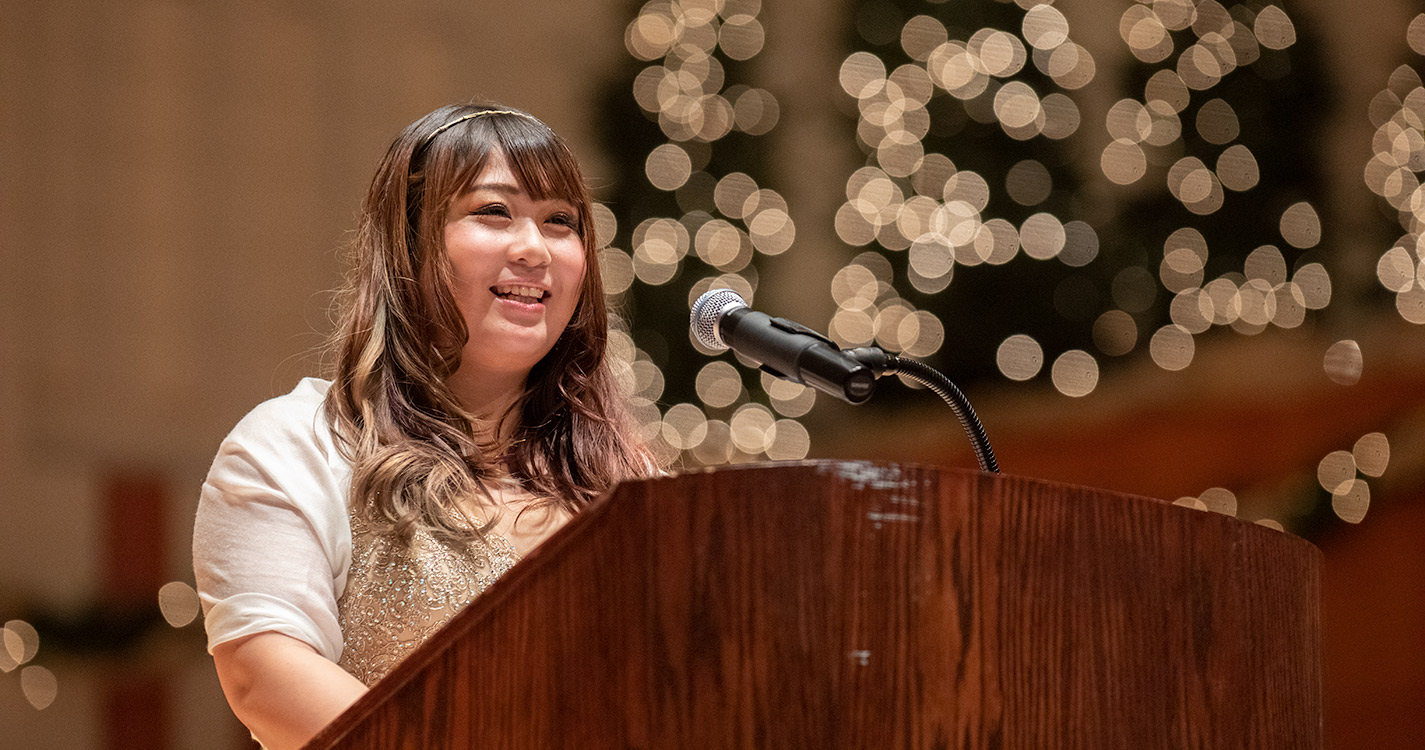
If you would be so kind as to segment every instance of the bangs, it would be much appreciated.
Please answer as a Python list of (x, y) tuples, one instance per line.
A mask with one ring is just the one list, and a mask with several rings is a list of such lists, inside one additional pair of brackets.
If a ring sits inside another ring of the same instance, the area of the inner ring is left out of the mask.
[(527, 193), (536, 200), (558, 199), (567, 201), (582, 210), (586, 201), (586, 190), (577, 162), (564, 144), (555, 139), (552, 132), (543, 126), (519, 117), (505, 117), (491, 122), (501, 149), (511, 169)]
[(502, 154), (520, 187), (535, 200), (562, 200), (568, 202), (579, 212), (581, 225), (589, 221), (589, 196), (577, 161), (565, 144), (541, 122), (523, 116), (501, 114), (474, 118), (457, 128), (443, 144), (438, 138), (430, 155), (432, 170), (438, 200), (447, 200), (471, 187), (487, 163), (491, 152), (497, 150)]

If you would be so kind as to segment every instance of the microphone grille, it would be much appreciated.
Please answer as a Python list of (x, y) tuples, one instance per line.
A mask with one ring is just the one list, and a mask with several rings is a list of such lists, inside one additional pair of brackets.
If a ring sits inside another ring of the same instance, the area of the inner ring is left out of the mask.
[(721, 350), (729, 348), (728, 344), (723, 341), (718, 329), (718, 324), (723, 315), (729, 311), (741, 307), (747, 307), (745, 300), (736, 292), (730, 289), (722, 288), (708, 291), (701, 295), (694, 303), (691, 310), (690, 323), (691, 332), (696, 340), (708, 349)]

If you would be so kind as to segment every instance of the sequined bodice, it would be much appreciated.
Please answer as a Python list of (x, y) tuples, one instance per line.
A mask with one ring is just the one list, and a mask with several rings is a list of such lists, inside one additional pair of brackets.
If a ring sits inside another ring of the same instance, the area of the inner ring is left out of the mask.
[(482, 592), (520, 559), (514, 547), (503, 537), (493, 534), (471, 541), (467, 551), (442, 543), (427, 532), (417, 532), (409, 547), (390, 534), (379, 533), (351, 513), (352, 559), (344, 591), (337, 604), (345, 646), (338, 664), (369, 686), (386, 675), (394, 666), (453, 617), (466, 604)]

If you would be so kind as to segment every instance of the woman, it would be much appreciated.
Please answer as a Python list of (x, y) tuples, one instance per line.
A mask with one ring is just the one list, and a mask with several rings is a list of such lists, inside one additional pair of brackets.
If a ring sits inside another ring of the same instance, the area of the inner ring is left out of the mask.
[(590, 201), (578, 164), (562, 140), (530, 114), (492, 106), (449, 106), (414, 122), (392, 143), (368, 190), (333, 345), (336, 363), (332, 382), (306, 379), (291, 393), (259, 405), (225, 439), (203, 488), (195, 529), (195, 569), (217, 673), (234, 712), (268, 748), (296, 746), (307, 740), (521, 557), (618, 480), (648, 474), (653, 462), (632, 435), (606, 356), (607, 316), (595, 255)]

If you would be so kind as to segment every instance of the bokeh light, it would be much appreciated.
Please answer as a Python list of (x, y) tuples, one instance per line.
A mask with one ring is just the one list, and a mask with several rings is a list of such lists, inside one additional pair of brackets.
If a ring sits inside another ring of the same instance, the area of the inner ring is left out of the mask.
[(708, 420), (707, 425), (707, 431), (703, 441), (692, 449), (691, 454), (693, 458), (697, 463), (708, 466), (729, 463), (736, 457), (737, 451), (731, 440), (730, 428), (726, 421), (718, 420)]
[(1072, 397), (1083, 397), (1093, 392), (1097, 386), (1099, 377), (1099, 369), (1097, 361), (1087, 352), (1080, 350), (1071, 350), (1062, 354), (1054, 361), (1051, 374), (1054, 386), (1062, 394)]
[(1064, 247), (1057, 256), (1059, 261), (1070, 267), (1083, 267), (1094, 261), (1098, 256), (1100, 245), (1098, 235), (1090, 224), (1080, 220), (1075, 220), (1064, 224), (1065, 242)]
[(1357, 468), (1353, 453), (1348, 451), (1338, 450), (1328, 454), (1318, 463), (1317, 476), (1320, 486), (1327, 492), (1336, 493), (1347, 483), (1355, 479)]
[(709, 406), (718, 408), (730, 406), (740, 398), (743, 390), (740, 374), (732, 364), (724, 361), (714, 361), (702, 366), (696, 377), (696, 391), (700, 399)]
[(1196, 122), (1197, 131), (1204, 140), (1212, 144), (1225, 145), (1236, 139), (1240, 132), (1240, 125), (1237, 114), (1227, 102), (1220, 98), (1215, 98), (1203, 104), (1198, 111)]
[(808, 413), (815, 404), (817, 392), (805, 386), (772, 376), (764, 372), (761, 375), (762, 388), (767, 393), (774, 411), (786, 417), (801, 417)]
[(1129, 265), (1116, 272), (1111, 284), (1111, 295), (1113, 300), (1120, 308), (1133, 313), (1143, 313), (1151, 308), (1157, 296), (1157, 281), (1150, 271), (1140, 266)]
[(1044, 354), (1041, 346), (1034, 338), (1023, 334), (1016, 334), (1005, 339), (997, 349), (996, 363), (1001, 373), (1009, 379), (1020, 381), (1028, 380), (1036, 376), (1044, 365)]
[(1332, 508), (1336, 515), (1344, 521), (1355, 524), (1363, 520), (1369, 508), (1370, 502), (1370, 488), (1363, 479), (1351, 479), (1341, 485), (1332, 495)]
[(1257, 14), (1254, 21), (1253, 32), (1262, 46), (1274, 50), (1280, 50), (1285, 49), (1296, 42), (1296, 34), (1294, 25), (1287, 14), (1279, 7), (1275, 5), (1268, 5)]
[(771, 432), (772, 438), (765, 451), (769, 459), (776, 460), (799, 460), (805, 458), (810, 450), (810, 435), (804, 426), (792, 419), (779, 419), (772, 425)]
[(1208, 511), (1207, 506), (1198, 497), (1190, 496), (1179, 498), (1172, 503), (1176, 505), (1202, 511)]
[(753, 403), (740, 406), (729, 421), (731, 440), (735, 447), (745, 453), (754, 455), (764, 452), (772, 443), (775, 436), (776, 418), (766, 406)]
[(1251, 189), (1257, 185), (1260, 179), (1259, 165), (1251, 151), (1241, 143), (1226, 148), (1218, 157), (1215, 172), (1222, 185), (1228, 189), (1238, 192), (1243, 192)]
[(161, 614), (170, 626), (177, 628), (186, 626), (196, 619), (200, 610), (200, 601), (196, 590), (189, 584), (179, 581), (174, 581), (166, 584), (159, 589), (158, 600)]
[(900, 35), (902, 48), (911, 59), (923, 62), (927, 60), (935, 49), (948, 41), (948, 31), (942, 22), (930, 16), (919, 15), (910, 19), (904, 26)]
[[(1077, 331), (1075, 337), (1049, 337), (1044, 327), (1020, 321), (996, 336), (995, 365), (1007, 380), (1029, 381), (1047, 368), (1056, 391), (1079, 398), (1097, 390), (1101, 365), (1115, 358), (1153, 362), (1160, 371), (1182, 371), (1225, 328), (1247, 337), (1278, 329), (1320, 330), (1311, 316), (1331, 306), (1337, 270), (1329, 255), (1315, 251), (1326, 239), (1322, 198), (1309, 191), (1277, 195), (1277, 153), (1261, 133), (1262, 103), (1241, 97), (1239, 70), (1260, 63), (1258, 79), (1275, 80), (1298, 31), (1282, 7), (1179, 0), (1143, 1), (1111, 11), (1118, 35), (1145, 82), (1098, 104), (1103, 91), (1080, 92), (1098, 74), (1093, 55), (1074, 39), (1068, 15), (1050, 3), (1016, 0), (1020, 14), (952, 24), (938, 8), (857, 18), (857, 30), (872, 47), (846, 52), (834, 74), (863, 160), (851, 166), (829, 227), (855, 258), (831, 270), (826, 333), (841, 346), (875, 345), (907, 356), (932, 357), (945, 345), (947, 312), (982, 292), (985, 274), (1003, 274), (1005, 295), (1035, 296)], [(718, 284), (755, 292), (764, 257), (795, 252), (799, 216), (754, 162), (713, 151), (728, 133), (763, 135), (780, 122), (781, 104), (740, 66), (771, 44), (758, 2), (647, 3), (625, 30), (626, 45), (641, 62), (632, 94), (667, 138), (647, 151), (643, 170), (650, 186), (675, 195), (681, 212), (665, 217), (626, 219), (632, 238), (600, 250), (599, 260), (611, 293), (624, 294), (638, 286), (677, 285), (695, 295)], [(653, 356), (638, 350), (627, 367), (631, 391), (651, 404), (657, 438), (688, 461), (736, 461), (797, 455), (798, 421), (814, 407), (815, 392), (720, 360), (695, 369), (693, 388), (663, 382)], [(1376, 262), (1375, 279), (1394, 296), (1402, 318), (1425, 322), (1425, 280), (1418, 232), (1424, 227), (1425, 90), (1414, 73), (1398, 71), (1369, 110), (1377, 134), (1365, 176), (1371, 189), (1401, 214), (1403, 234)], [(1177, 214), (1176, 224), (1137, 248), (1126, 248), (1119, 223), (1145, 207)], [(1070, 169), (1059, 142), (1085, 127), (1103, 139), (1094, 175)], [(1253, 205), (1273, 206), (1262, 231), (1241, 241), (1219, 227)], [(1322, 366), (1337, 383), (1360, 379), (1360, 352), (1332, 347)], [(997, 166), (956, 150), (954, 142), (992, 138), (1006, 158)], [(596, 208), (598, 236), (612, 238), (618, 226)], [(1425, 50), (1425, 19), (1406, 34)]]
[(1032, 206), (1041, 203), (1049, 197), (1053, 187), (1052, 177), (1048, 169), (1038, 160), (1024, 160), (1012, 166), (1006, 177), (1004, 188), (1013, 201), (1025, 206)]
[(1069, 31), (1068, 21), (1060, 11), (1048, 4), (1037, 4), (1030, 8), (1025, 15), (1022, 27), (1024, 37), (1035, 50), (1053, 50), (1068, 41)]
[(1067, 235), (1064, 226), (1055, 215), (1045, 212), (1041, 212), (1032, 215), (1025, 220), (1019, 231), (1021, 246), (1026, 254), (1036, 259), (1045, 260), (1055, 257), (1064, 247), (1067, 240)]
[(1212, 487), (1200, 494), (1199, 499), (1206, 510), (1229, 516), (1236, 516), (1238, 508), (1238, 499), (1235, 494), (1226, 488), (1218, 487)]
[(1111, 356), (1120, 356), (1130, 352), (1136, 347), (1138, 334), (1137, 325), (1132, 316), (1123, 310), (1108, 310), (1098, 317), (1093, 325), (1093, 338), (1096, 346), (1104, 353)]
[(687, 151), (675, 144), (670, 143), (657, 146), (648, 156), (645, 165), (646, 176), (651, 184), (662, 190), (669, 191), (674, 190), (686, 183), (692, 172), (692, 163)]
[(1195, 346), (1192, 334), (1181, 325), (1171, 324), (1159, 328), (1150, 339), (1149, 350), (1154, 363), (1166, 371), (1176, 371), (1184, 369), (1190, 365), (1195, 355)]
[(56, 676), (47, 668), (40, 666), (27, 666), (20, 673), (20, 684), (22, 692), (27, 702), (36, 710), (43, 710), (51, 705), (57, 697), (58, 689)]
[(1337, 342), (1327, 349), (1323, 359), (1323, 368), (1325, 373), (1332, 381), (1342, 385), (1353, 385), (1360, 380), (1363, 369), (1363, 357), (1359, 345), (1354, 340), (1343, 340)]
[(729, 58), (740, 61), (751, 59), (761, 51), (765, 42), (765, 32), (760, 22), (753, 14), (741, 13), (728, 17), (722, 24), (718, 32), (718, 45)]
[(700, 409), (693, 404), (681, 403), (670, 407), (664, 415), (661, 428), (661, 438), (672, 447), (681, 450), (691, 450), (700, 444), (707, 436), (707, 419)]
[(618, 223), (615, 214), (607, 206), (600, 202), (592, 202), (592, 214), (597, 248), (607, 247), (613, 240), (617, 233)]
[(1425, 55), (1425, 12), (1416, 16), (1409, 25), (1407, 31), (1407, 42), (1410, 48), (1418, 54)]
[(1363, 474), (1373, 477), (1380, 477), (1385, 473), (1390, 461), (1390, 444), (1385, 434), (1378, 432), (1372, 432), (1361, 437), (1354, 445), (1352, 451), (1352, 457), (1358, 470)]
[(14, 619), (5, 623), (4, 627), (0, 629), (0, 642), (3, 642), (4, 656), (8, 658), (4, 663), (10, 666), (3, 671), (9, 671), (32, 660), (37, 653), (40, 646), (38, 632), (31, 624), (23, 620)]
[(1147, 158), (1142, 148), (1133, 140), (1125, 138), (1117, 138), (1106, 147), (1101, 157), (1101, 167), (1104, 174), (1109, 180), (1120, 185), (1127, 185), (1135, 183), (1147, 173)]
[(1294, 247), (1303, 249), (1316, 246), (1320, 242), (1322, 229), (1319, 217), (1312, 206), (1305, 202), (1298, 202), (1289, 207), (1282, 215), (1280, 222), (1281, 236)]

